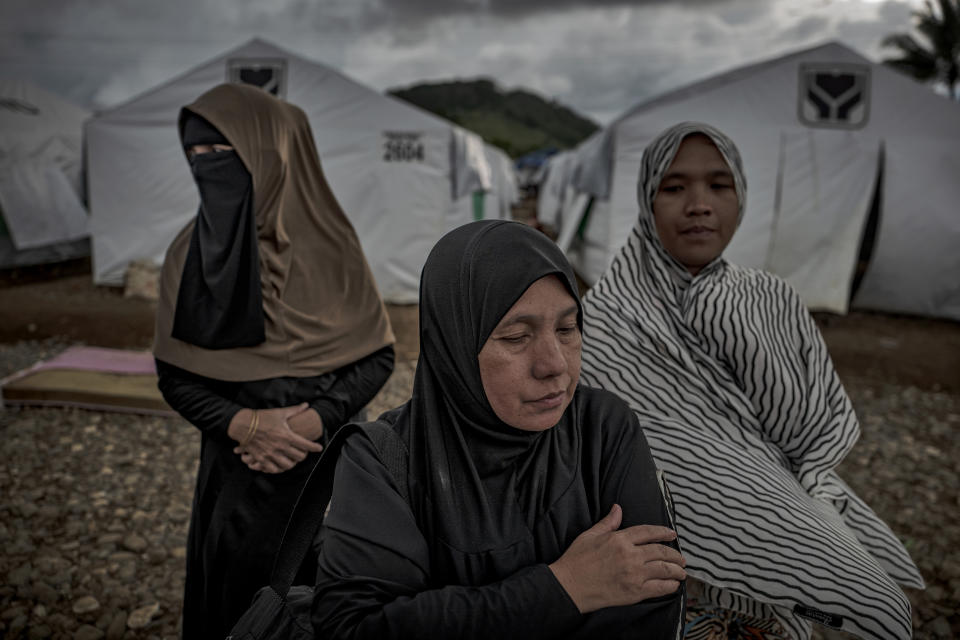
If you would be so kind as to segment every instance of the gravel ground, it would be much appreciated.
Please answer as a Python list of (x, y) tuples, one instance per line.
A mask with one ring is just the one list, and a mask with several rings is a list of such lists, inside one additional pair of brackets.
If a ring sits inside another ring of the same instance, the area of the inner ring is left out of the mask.
[[(0, 412), (0, 577), (0, 638), (74, 638), (80, 640), (132, 638), (177, 638), (184, 572), (185, 543), (200, 442), (199, 432), (184, 420), (72, 409), (42, 408), (9, 408)], [(59, 352), (68, 343), (53, 339), (0, 345), (0, 378)], [(373, 416), (406, 400), (412, 387), (414, 363), (401, 360), (386, 386), (367, 408)]]
[[(0, 412), (0, 583), (0, 638), (176, 638), (183, 578), (184, 547), (200, 438), (195, 429), (179, 418), (157, 418), (71, 409), (13, 408)], [(960, 490), (960, 442), (955, 435), (960, 427), (960, 390), (895, 385), (848, 376), (844, 380), (862, 421), (862, 439), (840, 467), (841, 476), (891, 525), (915, 558), (928, 584), (926, 591), (910, 591), (916, 638), (949, 638), (960, 635)], [(0, 377), (61, 351), (68, 344), (59, 339), (0, 344)], [(403, 356), (390, 380), (369, 408), (371, 415), (404, 401), (412, 385), (414, 366), (408, 351)]]

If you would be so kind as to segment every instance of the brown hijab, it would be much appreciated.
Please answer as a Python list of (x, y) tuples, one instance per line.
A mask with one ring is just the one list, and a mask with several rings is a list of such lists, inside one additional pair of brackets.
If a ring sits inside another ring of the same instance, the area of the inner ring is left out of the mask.
[(355, 232), (325, 181), (308, 121), (302, 110), (250, 85), (222, 84), (205, 93), (181, 111), (180, 130), (182, 139), (184, 121), (192, 115), (201, 116), (230, 142), (252, 178), (254, 219), (256, 230), (265, 340), (253, 346), (209, 349), (171, 337), (183, 270), (196, 223), (196, 218), (181, 231), (169, 247), (162, 270), (153, 355), (159, 359), (202, 376), (223, 380), (244, 381), (286, 376), (301, 377), (323, 374), (358, 360), (395, 341), (389, 321)]

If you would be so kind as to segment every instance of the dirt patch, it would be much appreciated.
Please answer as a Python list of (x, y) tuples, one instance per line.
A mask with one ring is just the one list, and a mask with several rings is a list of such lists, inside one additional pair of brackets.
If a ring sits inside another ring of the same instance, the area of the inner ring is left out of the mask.
[(0, 342), (8, 343), (26, 339), (39, 340), (57, 336), (97, 346), (124, 348), (148, 348), (152, 342), (153, 326), (156, 304), (147, 300), (124, 298), (120, 289), (108, 287), (95, 287), (88, 273), (0, 288)]
[(833, 361), (844, 382), (853, 381), (870, 384), (889, 384), (915, 387), (926, 390), (960, 393), (960, 323), (922, 318), (863, 312), (854, 312), (844, 316), (815, 314)]

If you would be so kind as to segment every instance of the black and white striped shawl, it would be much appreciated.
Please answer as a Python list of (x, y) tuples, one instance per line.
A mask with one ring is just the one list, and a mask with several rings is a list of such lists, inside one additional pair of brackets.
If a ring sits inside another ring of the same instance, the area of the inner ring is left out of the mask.
[(733, 170), (742, 217), (746, 187), (739, 155), (731, 140), (711, 126), (687, 122), (665, 131), (647, 147), (639, 176), (639, 222), (603, 277), (584, 298), (585, 324), (582, 382), (619, 393), (639, 416), (654, 455), (670, 482), (688, 573), (704, 583), (707, 594), (716, 604), (759, 616), (776, 617), (796, 638), (810, 637), (811, 619), (822, 618), (852, 633), (868, 638), (909, 638), (912, 634), (910, 604), (896, 583), (922, 588), (922, 577), (897, 537), (833, 471), (858, 438), (859, 425), (817, 328), (796, 292), (781, 279), (765, 272), (737, 267), (718, 257), (694, 277), (662, 247), (653, 224), (652, 203), (661, 180), (685, 136), (702, 132), (712, 139)]

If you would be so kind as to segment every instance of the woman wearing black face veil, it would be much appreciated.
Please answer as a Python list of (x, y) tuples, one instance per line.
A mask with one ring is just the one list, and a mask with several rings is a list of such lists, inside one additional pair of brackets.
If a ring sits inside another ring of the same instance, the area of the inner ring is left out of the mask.
[(200, 212), (172, 243), (164, 263), (154, 345), (160, 387), (167, 402), (202, 432), (201, 456), (188, 540), (182, 635), (185, 639), (224, 637), (260, 587), (266, 584), (282, 530), (311, 466), (310, 459), (344, 422), (361, 410), (385, 382), (393, 367), (392, 331), (355, 234), (325, 182), (307, 119), (301, 110), (250, 86), (232, 84), (216, 87), (182, 110), (179, 124), (182, 142), (200, 193)]
[(572, 271), (559, 249), (543, 235), (517, 222), (485, 221), (462, 226), (440, 239), (423, 268), (420, 293), (421, 349), (411, 401), (380, 417), (394, 429), (408, 452), (407, 499), (365, 435), (350, 434), (338, 461), (330, 509), (317, 540), (319, 558), (313, 618), (316, 637), (331, 638), (677, 638), (682, 620), (684, 571), (668, 509), (643, 433), (628, 406), (611, 394), (579, 385), (581, 313)]

